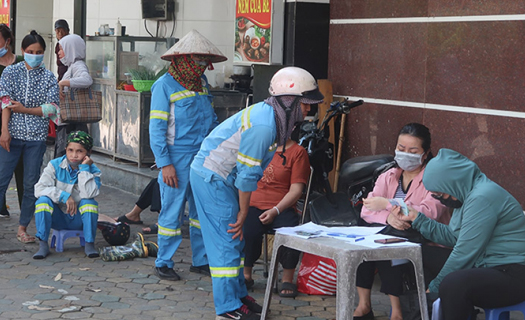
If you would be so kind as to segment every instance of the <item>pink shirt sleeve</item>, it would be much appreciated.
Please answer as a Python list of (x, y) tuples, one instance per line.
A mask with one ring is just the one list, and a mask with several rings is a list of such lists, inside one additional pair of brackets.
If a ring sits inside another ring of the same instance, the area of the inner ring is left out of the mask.
[[(397, 169), (392, 169), (384, 173), (379, 176), (376, 182), (373, 190), (368, 194), (367, 198), (376, 197), (380, 197), (391, 198), (395, 193), (396, 188), (397, 190), (398, 183), (395, 183), (395, 177), (391, 178), (396, 174), (392, 171)], [(361, 218), (370, 223), (374, 223), (387, 224), (386, 220), (390, 212), (391, 205), (389, 204), (385, 210), (377, 211), (373, 211), (366, 209), (363, 205), (361, 212)]]

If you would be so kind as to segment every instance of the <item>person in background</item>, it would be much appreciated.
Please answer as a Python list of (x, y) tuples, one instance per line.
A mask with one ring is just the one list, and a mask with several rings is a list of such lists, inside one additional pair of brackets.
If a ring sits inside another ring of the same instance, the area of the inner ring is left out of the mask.
[[(60, 94), (62, 100), (70, 88), (88, 88), (93, 82), (92, 78), (85, 62), (86, 54), (86, 48), (85, 41), (79, 36), (75, 34), (70, 34), (59, 41), (58, 45), (59, 47), (58, 56), (63, 64), (68, 67), (67, 71), (59, 82)], [(67, 135), (71, 132), (78, 130), (88, 132), (87, 124), (83, 123), (62, 123), (58, 125), (56, 142), (55, 143), (55, 158), (65, 154), (65, 148)]]
[[(395, 159), (398, 167), (389, 170), (379, 176), (374, 188), (363, 201), (361, 216), (367, 223), (375, 223), (383, 225), (389, 225), (398, 230), (405, 230), (410, 229), (410, 224), (398, 218), (393, 212), (394, 207), (390, 204), (389, 199), (401, 198), (409, 205), (413, 206), (430, 218), (447, 224), (450, 219), (450, 213), (445, 206), (431, 196), (430, 192), (424, 186), (422, 180), (426, 165), (433, 156), (431, 152), (431, 134), (427, 127), (418, 123), (409, 123), (403, 127), (399, 133), (395, 150)], [(382, 282), (381, 292), (389, 295), (392, 309), (390, 319), (397, 320), (403, 318), (399, 297), (403, 292), (403, 265), (392, 266), (391, 261), (365, 262), (358, 267), (356, 281), (359, 302), (354, 314), (354, 319), (374, 319), (371, 303), (371, 291), (377, 267)], [(442, 266), (451, 250), (438, 247), (423, 246), (436, 251), (436, 261), (440, 260)], [(438, 259), (441, 255), (445, 255), (443, 259)], [(431, 262), (435, 264), (440, 262)]]
[(59, 19), (54, 23), (55, 32), (57, 40), (57, 43), (55, 47), (56, 62), (57, 66), (58, 81), (62, 80), (64, 75), (68, 69), (68, 66), (64, 65), (61, 60), (59, 56), (60, 46), (59, 41), (65, 36), (69, 35), (70, 30), (67, 21), (63, 19)]
[[(57, 75), (58, 81), (61, 81), (64, 75), (68, 69), (68, 67), (62, 63), (59, 57), (59, 53), (60, 47), (58, 41), (69, 34), (70, 30), (67, 21), (63, 19), (58, 19), (60, 20), (55, 21), (54, 27), (57, 40), (57, 43), (55, 47), (55, 51), (57, 68)], [(49, 125), (54, 127), (55, 131), (55, 135), (54, 138), (50, 137), (48, 139), (48, 144), (52, 145), (56, 144), (57, 134), (57, 124), (52, 121), (51, 120)], [(65, 147), (64, 141), (66, 137), (62, 135), (62, 143), (60, 146), (61, 148)], [(55, 150), (54, 157), (58, 156)]]
[(45, 69), (43, 61), (46, 45), (44, 39), (34, 30), (22, 40), (22, 51), (25, 61), (6, 67), (0, 79), (0, 96), (2, 108), (2, 129), (0, 137), (0, 203), (3, 203), (6, 190), (8, 186), (16, 166), (22, 156), (24, 169), (24, 193), (17, 235), (17, 239), (24, 243), (34, 242), (36, 238), (27, 234), (27, 228), (33, 216), (35, 203), (34, 186), (38, 180), (46, 146), (45, 142), (47, 137), (49, 120), (44, 117), (43, 109), (48, 105), (57, 106), (59, 102), (57, 79), (49, 70)]
[(274, 74), (269, 87), (270, 97), (264, 101), (251, 106), (225, 120), (204, 139), (200, 150), (191, 165), (190, 179), (194, 195), (212, 278), (214, 302), (217, 320), (226, 319), (260, 319), (258, 315), (262, 310), (253, 297), (248, 295), (243, 272), (244, 241), (243, 228), (249, 209), (251, 193), (257, 189), (257, 184), (273, 157), (278, 146), (283, 146), (281, 157), (285, 166), (287, 159), (285, 144), (291, 135), (296, 123), (303, 121), (305, 115), (310, 109), (310, 105), (321, 102), (323, 97), (313, 76), (305, 70), (297, 67), (285, 67)]
[(428, 291), (432, 293), (439, 293), (443, 318), (449, 320), (465, 320), (470, 316), (474, 306), (485, 308), (498, 308), (512, 305), (525, 301), (525, 216), (519, 202), (508, 192), (485, 175), (474, 162), (457, 152), (449, 149), (441, 149), (435, 158), (428, 163), (423, 178), (423, 183), (434, 198), (453, 210), (450, 224), (446, 225), (429, 218), (414, 207), (409, 207), (409, 215), (405, 216), (398, 209), (394, 212), (401, 221), (412, 222), (412, 227), (417, 230), (426, 238), (439, 244), (454, 248), (440, 272), (430, 283)]
[(94, 199), (99, 193), (101, 184), (100, 179), (101, 173), (90, 157), (93, 141), (90, 135), (82, 131), (74, 131), (67, 136), (66, 155), (50, 161), (44, 170), (38, 182), (35, 186), (35, 195), (38, 199), (35, 206), (35, 222), (37, 230), (36, 236), (39, 240), (39, 251), (33, 255), (33, 259), (44, 259), (49, 253), (48, 241), (51, 228), (58, 230), (83, 230), (85, 241), (85, 253), (90, 259), (100, 256), (94, 245), (97, 227), (98, 213), (98, 204)]
[[(0, 75), (7, 66), (21, 62), (24, 60), (23, 56), (14, 55), (13, 48), (15, 39), (10, 28), (5, 24), (0, 24)], [(22, 208), (23, 194), (23, 161), (21, 157), (14, 171), (18, 198), (19, 207)], [(1, 204), (0, 213), (0, 217), (5, 218), (11, 217), (7, 207), (5, 196), (4, 193), (4, 200)], [(2, 127), (1, 120), (1, 111), (0, 114), (0, 132)]]
[(152, 92), (149, 131), (151, 148), (154, 154), (157, 167), (161, 169), (158, 179), (162, 209), (159, 214), (158, 225), (158, 242), (159, 249), (155, 263), (154, 273), (161, 279), (176, 281), (180, 278), (173, 268), (174, 264), (172, 259), (182, 241), (181, 227), (181, 219), (187, 203), (189, 208), (190, 228), (190, 236), (192, 251), (192, 264), (189, 271), (210, 275), (207, 254), (204, 248), (200, 226), (190, 185), (189, 176), (190, 165), (198, 151), (203, 140), (218, 123), (217, 117), (213, 109), (209, 86), (204, 73), (207, 68), (211, 68), (213, 62), (221, 62), (227, 59), (212, 43), (193, 29), (161, 57), (171, 62), (168, 72), (159, 78), (152, 87)]
[(131, 211), (114, 219), (117, 221), (132, 224), (143, 224), (140, 215), (145, 209), (151, 206), (150, 210), (156, 212), (160, 212), (161, 208), (160, 193), (158, 181), (158, 178), (153, 178), (144, 189), (141, 194), (139, 198)]
[[(257, 188), (251, 195), (250, 206), (246, 219), (243, 232), (246, 244), (244, 250), (245, 255), (244, 278), (248, 289), (253, 286), (252, 271), (254, 263), (261, 255), (263, 234), (280, 227), (291, 227), (299, 225), (300, 218), (294, 206), (302, 195), (304, 188), (307, 183), (310, 171), (310, 164), (306, 150), (289, 138), (286, 144), (286, 154), (287, 158), (286, 165), (282, 165), (282, 156), (283, 146), (279, 147), (258, 183)], [(293, 282), (295, 268), (299, 260), (300, 252), (285, 247), (280, 256), (280, 261), (283, 266), (282, 286), (278, 294), (282, 297), (297, 297), (297, 287)]]

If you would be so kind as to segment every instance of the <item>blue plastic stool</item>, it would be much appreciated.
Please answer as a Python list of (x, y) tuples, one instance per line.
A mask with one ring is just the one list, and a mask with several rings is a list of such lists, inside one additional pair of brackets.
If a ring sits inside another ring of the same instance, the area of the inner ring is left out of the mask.
[(55, 243), (56, 245), (56, 252), (63, 252), (63, 245), (64, 241), (68, 238), (75, 237), (79, 237), (80, 239), (80, 244), (83, 248), (85, 245), (85, 241), (84, 234), (82, 230), (53, 230), (51, 241), (51, 248), (55, 248)]
[[(521, 311), (525, 316), (525, 300), (524, 302), (510, 306), (498, 308), (491, 309), (487, 308), (484, 308), (485, 314), (485, 320), (510, 320), (510, 311)], [(443, 320), (440, 308), (440, 299), (437, 299), (433, 304), (432, 316), (432, 320)]]
[(509, 320), (510, 318), (510, 311), (519, 311), (523, 313), (525, 316), (525, 301), (511, 306), (491, 309), (484, 309), (485, 311), (485, 319), (488, 320)]
[(432, 311), (432, 315), (431, 320), (443, 320), (440, 305), (440, 298), (439, 298), (433, 302)]

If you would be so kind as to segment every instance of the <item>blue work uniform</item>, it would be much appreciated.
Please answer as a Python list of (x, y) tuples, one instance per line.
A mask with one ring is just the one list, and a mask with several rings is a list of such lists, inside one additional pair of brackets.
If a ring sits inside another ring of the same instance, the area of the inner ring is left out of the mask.
[(175, 168), (178, 181), (178, 188), (168, 186), (163, 180), (162, 171), (159, 173), (158, 180), (161, 198), (161, 211), (159, 215), (158, 245), (159, 249), (155, 263), (156, 267), (166, 266), (172, 269), (174, 265), (172, 258), (182, 241), (181, 228), (181, 217), (188, 202), (190, 223), (190, 241), (191, 239), (193, 265), (199, 266), (208, 264), (201, 233), (200, 225), (197, 215), (189, 180), (190, 165), (198, 151), (203, 140), (218, 123), (212, 104), (212, 97), (209, 93), (206, 77), (202, 75), (203, 87), (203, 92), (188, 91), (167, 72), (155, 82), (152, 88), (149, 131), (150, 135), (150, 145), (155, 157), (156, 164), (160, 168), (171, 164)]
[(273, 107), (262, 101), (230, 117), (213, 130), (203, 142), (200, 150), (191, 166), (190, 178), (209, 262), (212, 279), (214, 302), (217, 315), (237, 309), (243, 305), (240, 299), (247, 296), (247, 290), (244, 281), (243, 269), (244, 263), (244, 241), (239, 238), (232, 239), (233, 234), (226, 232), (232, 228), (227, 225), (236, 223), (239, 210), (238, 191), (251, 192), (257, 189), (257, 183), (263, 175), (264, 170), (272, 159), (277, 147), (276, 138), (276, 127)]
[[(85, 241), (89, 243), (93, 243), (96, 235), (98, 216), (98, 204), (94, 199), (99, 193), (101, 183), (100, 180), (101, 173), (95, 164), (82, 164), (75, 170), (68, 164), (66, 156), (51, 160), (44, 170), (38, 182), (35, 186), (35, 195), (38, 199), (35, 205), (35, 223), (37, 231), (36, 237), (44, 241), (48, 241), (51, 228), (58, 230), (83, 230)], [(65, 213), (67, 207), (66, 202), (70, 197), (74, 200), (77, 206), (77, 210), (76, 214), (72, 215)]]

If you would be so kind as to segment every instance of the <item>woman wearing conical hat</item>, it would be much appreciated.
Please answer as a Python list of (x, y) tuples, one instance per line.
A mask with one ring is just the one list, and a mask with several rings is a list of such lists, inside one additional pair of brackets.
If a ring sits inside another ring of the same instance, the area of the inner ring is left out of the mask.
[(207, 68), (212, 68), (212, 63), (228, 60), (212, 43), (193, 29), (160, 58), (170, 61), (169, 71), (154, 83), (152, 90), (149, 131), (150, 135), (150, 145), (155, 157), (156, 164), (161, 169), (158, 179), (160, 189), (162, 210), (159, 215), (158, 243), (159, 249), (155, 263), (155, 273), (159, 278), (167, 280), (179, 280), (180, 278), (174, 270), (174, 263), (172, 259), (182, 240), (180, 225), (181, 217), (187, 202), (189, 207), (191, 245), (192, 249), (192, 264), (190, 271), (209, 275), (208, 259), (205, 252), (198, 218), (189, 182), (190, 164), (197, 153), (204, 138), (219, 123), (212, 106), (212, 97), (209, 93), (209, 86), (204, 73)]

